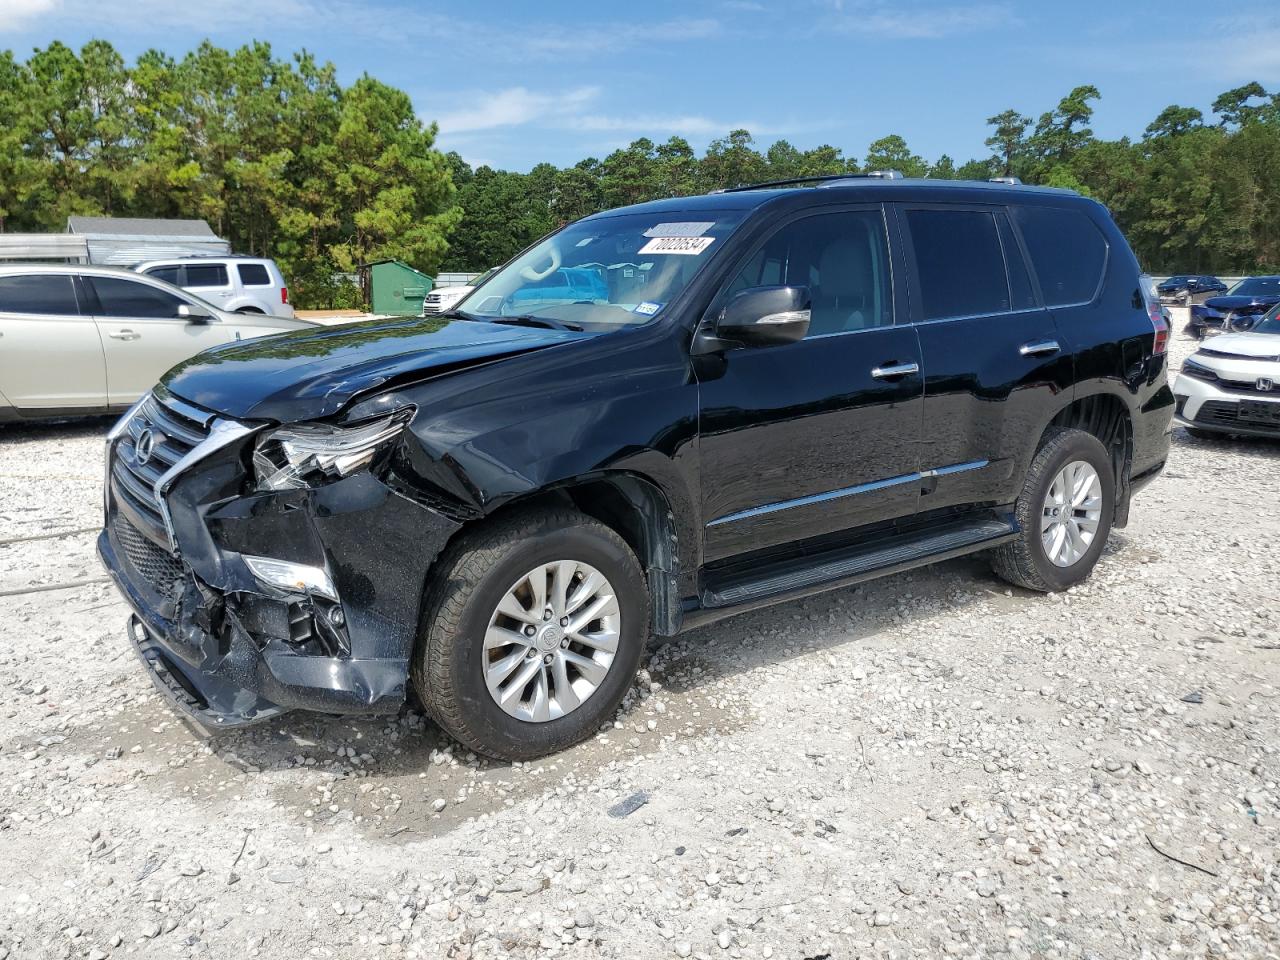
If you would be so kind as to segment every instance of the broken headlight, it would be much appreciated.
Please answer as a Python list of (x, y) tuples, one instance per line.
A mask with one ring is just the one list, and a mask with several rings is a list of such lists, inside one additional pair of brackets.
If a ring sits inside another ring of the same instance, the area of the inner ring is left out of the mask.
[(389, 447), (413, 415), (414, 410), (411, 406), (384, 418), (348, 425), (305, 424), (279, 428), (265, 435), (257, 442), (252, 458), (258, 490), (273, 491), (313, 487), (336, 481), (370, 465), (378, 454)]

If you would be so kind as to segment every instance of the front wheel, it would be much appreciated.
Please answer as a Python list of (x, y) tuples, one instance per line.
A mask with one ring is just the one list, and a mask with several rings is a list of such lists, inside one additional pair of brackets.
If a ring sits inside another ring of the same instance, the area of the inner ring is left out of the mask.
[(1048, 435), (1032, 461), (1014, 509), (1022, 535), (992, 552), (992, 564), (996, 574), (1013, 584), (1041, 592), (1061, 591), (1088, 578), (1095, 566), (1110, 532), (1115, 508), (1115, 476), (1106, 448), (1095, 436), (1077, 429), (1057, 428)]
[(413, 671), (414, 685), (428, 712), (446, 731), (475, 752), (504, 759), (528, 761), (586, 739), (613, 715), (636, 673), (648, 630), (648, 598), (643, 571), (628, 545), (610, 527), (570, 510), (542, 510), (502, 520), (468, 535), (447, 553), (432, 576)]

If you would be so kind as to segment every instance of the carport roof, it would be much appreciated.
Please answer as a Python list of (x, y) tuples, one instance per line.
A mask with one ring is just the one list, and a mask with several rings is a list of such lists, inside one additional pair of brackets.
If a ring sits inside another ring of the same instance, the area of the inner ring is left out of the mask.
[(67, 223), (67, 232), (93, 238), (144, 237), (208, 241), (220, 239), (203, 219), (167, 219), (70, 216)]

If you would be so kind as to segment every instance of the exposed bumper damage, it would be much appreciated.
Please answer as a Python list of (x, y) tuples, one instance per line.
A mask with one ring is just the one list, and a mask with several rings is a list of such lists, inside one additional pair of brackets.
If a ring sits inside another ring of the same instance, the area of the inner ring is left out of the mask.
[[(203, 456), (174, 482), (165, 500), (177, 549), (171, 551), (167, 532), (144, 502), (123, 485), (118, 462), (133, 455), (128, 427), (109, 446), (105, 528), (97, 541), (101, 559), (134, 612), (129, 624), (130, 641), (157, 687), (173, 705), (206, 730), (228, 729), (269, 719), (293, 708), (335, 713), (395, 712), (405, 700), (424, 574), (459, 523), (367, 471), (318, 488), (254, 494), (246, 489), (245, 449), (253, 437)], [(317, 581), (284, 588), (266, 583), (245, 558), (266, 558), (316, 571)]]

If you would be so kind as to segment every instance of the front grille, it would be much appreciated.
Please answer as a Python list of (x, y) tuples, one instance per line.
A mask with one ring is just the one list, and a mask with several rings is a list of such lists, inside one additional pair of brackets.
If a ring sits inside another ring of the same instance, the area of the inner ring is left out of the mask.
[(1212, 400), (1202, 403), (1193, 422), (1210, 424), (1226, 428), (1235, 428), (1255, 430), (1272, 427), (1280, 435), (1280, 421), (1260, 421), (1241, 419), (1238, 414), (1239, 404), (1231, 401)]
[(173, 589), (174, 582), (182, 580), (184, 573), (182, 563), (173, 555), (159, 547), (123, 516), (117, 515), (113, 521), (113, 528), (116, 538), (130, 566), (161, 596), (169, 596)]
[(1216, 357), (1235, 360), (1248, 360), (1266, 362), (1280, 362), (1280, 354), (1273, 356), (1244, 356), (1239, 354), (1217, 350), (1210, 347), (1202, 347), (1198, 352), (1206, 356)]
[(1248, 393), (1280, 399), (1280, 378), (1276, 379), (1265, 391), (1257, 386), (1257, 380), (1243, 381), (1235, 381), (1224, 378), (1220, 374), (1219, 385), (1222, 389), (1238, 392)]
[[(169, 539), (156, 486), (162, 476), (208, 436), (213, 415), (169, 396), (152, 394), (140, 405), (115, 445), (111, 467), (112, 489), (117, 500), (126, 503), (135, 515), (163, 539)], [(150, 455), (140, 456), (140, 449), (150, 443)]]

